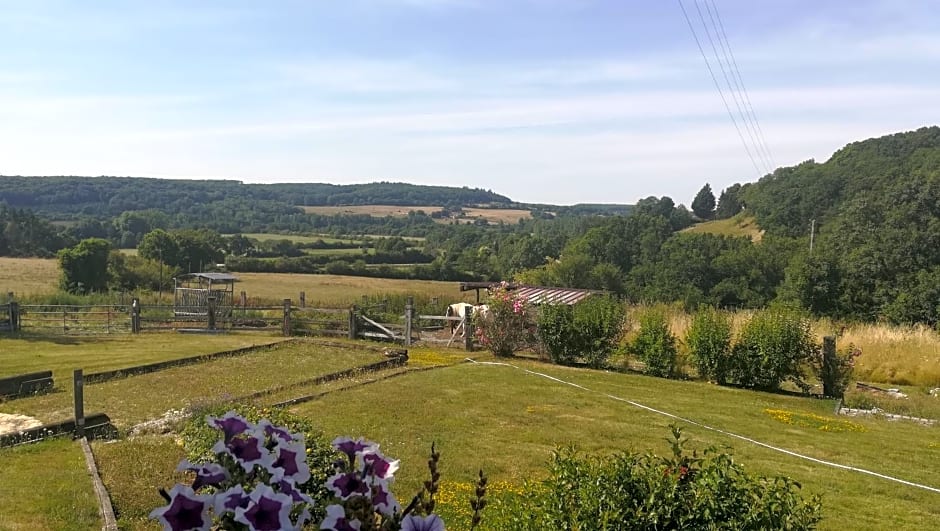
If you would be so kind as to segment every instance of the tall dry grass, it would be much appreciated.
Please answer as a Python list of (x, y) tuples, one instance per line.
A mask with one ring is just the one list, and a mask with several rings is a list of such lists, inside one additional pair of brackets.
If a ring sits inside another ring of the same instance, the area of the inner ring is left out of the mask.
[[(813, 321), (813, 332), (820, 343), (824, 336), (836, 336), (838, 349), (848, 348), (849, 344), (862, 350), (862, 356), (858, 358), (855, 370), (855, 379), (865, 382), (930, 387), (940, 387), (940, 333), (926, 326), (903, 327), (885, 324), (841, 323), (825, 318)], [(671, 330), (679, 340), (680, 355), (688, 355), (684, 341), (692, 316), (677, 305), (656, 305), (668, 315)], [(636, 332), (638, 314), (651, 306), (639, 305), (628, 308), (627, 338), (632, 337)], [(746, 310), (732, 313), (732, 327), (735, 337), (754, 312)]]

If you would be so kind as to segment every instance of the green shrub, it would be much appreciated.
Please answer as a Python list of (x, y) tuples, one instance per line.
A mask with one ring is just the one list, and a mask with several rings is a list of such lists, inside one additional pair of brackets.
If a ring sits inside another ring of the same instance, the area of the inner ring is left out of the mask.
[(675, 374), (677, 354), (676, 339), (670, 330), (668, 321), (664, 312), (656, 307), (645, 311), (639, 317), (640, 330), (638, 336), (629, 344), (628, 350), (646, 364), (644, 372), (653, 376), (670, 377)]
[(686, 335), (686, 343), (690, 350), (692, 361), (698, 371), (700, 377), (713, 380), (723, 385), (726, 381), (730, 353), (731, 337), (731, 319), (729, 314), (711, 307), (701, 306), (693, 318)]
[(821, 518), (821, 505), (817, 495), (805, 500), (800, 496), (800, 485), (791, 479), (783, 477), (767, 478), (749, 474), (727, 454), (708, 448), (701, 457), (685, 453), (680, 429), (673, 427), (673, 456), (668, 458), (647, 454), (627, 453), (605, 458), (585, 457), (570, 448), (554, 452), (549, 468), (549, 478), (531, 488), (526, 509), (498, 528), (523, 530), (568, 529), (652, 530), (657, 529), (771, 529), (790, 530), (813, 529)]
[(277, 408), (262, 408), (246, 404), (219, 404), (196, 410), (181, 431), (181, 436), (187, 459), (194, 463), (212, 462), (216, 456), (211, 449), (219, 439), (219, 431), (206, 423), (206, 416), (211, 415), (219, 417), (232, 410), (254, 424), (265, 418), (276, 426), (287, 428), (290, 432), (303, 434), (307, 453), (307, 461), (311, 476), (307, 482), (299, 486), (300, 490), (310, 496), (315, 502), (314, 518), (319, 519), (323, 517), (324, 508), (332, 499), (333, 494), (326, 488), (326, 481), (334, 472), (333, 463), (337, 456), (328, 440), (323, 437), (322, 432), (306, 419), (295, 415), (285, 409)]
[(542, 306), (539, 311), (538, 326), (539, 339), (552, 361), (559, 364), (570, 365), (582, 358), (589, 366), (596, 368), (603, 367), (616, 346), (622, 333), (625, 316), (621, 304), (613, 298), (596, 296), (572, 306), (560, 304)]
[(782, 382), (788, 378), (799, 379), (802, 365), (814, 358), (819, 347), (814, 343), (809, 319), (797, 311), (780, 308), (759, 311), (745, 324), (733, 349), (731, 362), (734, 381), (742, 386), (770, 390), (777, 389)]

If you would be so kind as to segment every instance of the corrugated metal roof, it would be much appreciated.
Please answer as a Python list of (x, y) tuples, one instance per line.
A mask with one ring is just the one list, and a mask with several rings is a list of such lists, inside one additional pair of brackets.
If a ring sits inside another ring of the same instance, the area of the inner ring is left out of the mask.
[(234, 282), (240, 280), (236, 277), (228, 273), (212, 272), (202, 272), (200, 273), (192, 273), (180, 275), (179, 279), (192, 278), (199, 278), (213, 281), (214, 282)]
[(524, 298), (530, 303), (535, 305), (546, 304), (561, 304), (572, 305), (577, 303), (584, 299), (600, 292), (592, 290), (568, 288), (561, 288), (530, 286), (517, 286), (513, 293), (516, 296)]

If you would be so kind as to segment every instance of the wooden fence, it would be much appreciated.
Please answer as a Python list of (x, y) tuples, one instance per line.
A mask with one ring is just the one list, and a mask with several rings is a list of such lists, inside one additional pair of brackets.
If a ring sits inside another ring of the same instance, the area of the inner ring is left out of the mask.
[[(274, 332), (284, 336), (326, 336), (389, 341), (409, 345), (419, 342), (433, 344), (459, 345), (470, 351), (475, 347), (471, 313), (463, 318), (433, 315), (416, 315), (413, 298), (409, 298), (401, 322), (390, 323), (368, 316), (373, 308), (354, 305), (350, 308), (315, 308), (294, 306), (291, 299), (285, 299), (277, 306), (253, 306), (241, 305), (218, 307), (213, 297), (208, 297), (205, 306), (182, 307), (178, 305), (143, 304), (136, 298), (128, 304), (64, 305), (21, 305), (14, 301), (0, 306), (0, 331), (14, 332), (21, 331), (69, 335), (102, 335), (159, 331), (175, 331), (183, 333), (223, 333), (229, 331), (245, 331)], [(457, 328), (450, 334), (447, 324), (457, 322)], [(387, 308), (377, 308), (382, 314)], [(305, 302), (301, 292), (301, 303)]]

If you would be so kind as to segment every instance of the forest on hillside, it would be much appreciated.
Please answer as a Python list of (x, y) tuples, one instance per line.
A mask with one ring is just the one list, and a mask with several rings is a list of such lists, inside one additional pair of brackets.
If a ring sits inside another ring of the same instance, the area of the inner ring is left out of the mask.
[[(273, 190), (264, 199), (219, 196), (199, 211), (175, 206), (109, 211), (109, 218), (83, 216), (79, 208), (70, 224), (53, 226), (42, 207), (31, 209), (21, 203), (0, 204), (0, 255), (49, 255), (88, 238), (100, 238), (111, 248), (138, 247), (140, 257), (120, 259), (112, 274), (123, 288), (142, 283), (157, 260), (182, 270), (223, 261), (234, 271), (322, 272), (447, 280), (515, 280), (533, 284), (604, 289), (634, 301), (677, 302), (690, 309), (702, 304), (752, 309), (775, 303), (796, 304), (816, 314), (837, 318), (937, 325), (940, 318), (940, 128), (935, 127), (849, 144), (824, 163), (812, 161), (779, 169), (754, 183), (734, 184), (715, 196), (707, 184), (692, 201), (692, 211), (668, 197), (647, 197), (623, 212), (597, 205), (532, 210), (541, 214), (514, 224), (442, 224), (416, 210), (405, 217), (325, 216), (306, 214), (281, 201)], [(307, 251), (337, 245), (326, 242), (261, 241), (238, 234), (224, 238), (220, 233), (340, 234), (373, 238), (359, 243), (359, 251), (332, 255)], [(759, 243), (745, 237), (682, 230), (699, 221), (737, 216), (753, 218), (765, 233)], [(194, 198), (174, 191), (165, 204), (183, 203)], [(437, 186), (417, 202), (434, 205)], [(245, 218), (226, 210), (235, 201)], [(475, 194), (490, 194), (481, 190), (447, 189)], [(217, 190), (239, 184), (225, 181)]]

